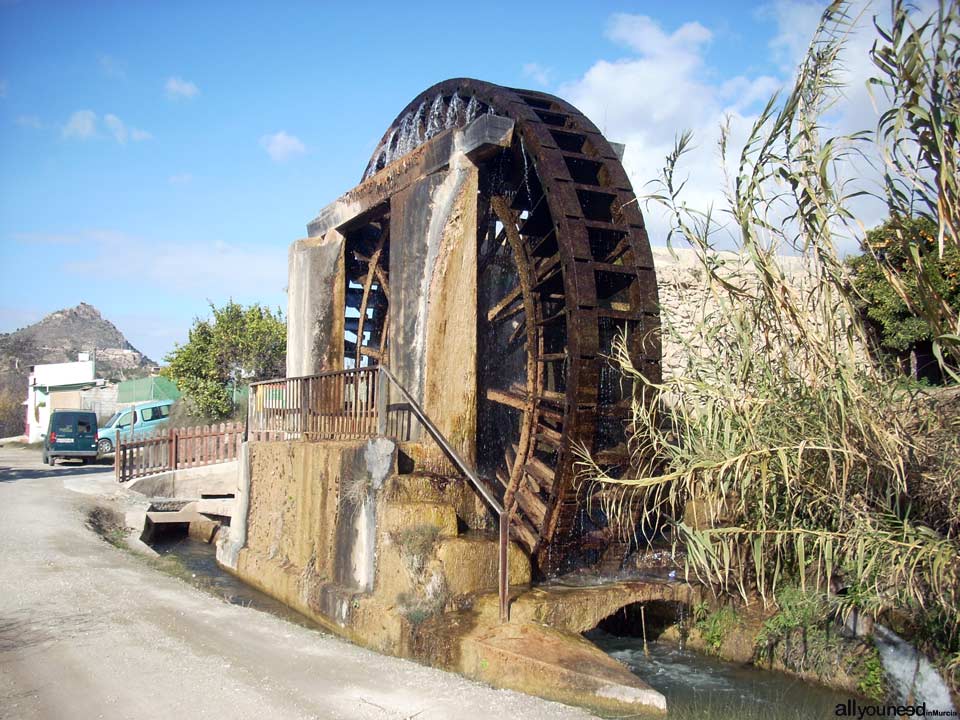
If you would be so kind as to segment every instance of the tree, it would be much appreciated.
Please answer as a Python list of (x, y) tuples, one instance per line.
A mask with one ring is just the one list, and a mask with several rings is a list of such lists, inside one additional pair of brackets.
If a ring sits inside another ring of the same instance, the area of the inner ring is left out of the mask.
[[(853, 284), (858, 297), (857, 305), (873, 334), (877, 349), (888, 359), (895, 358), (902, 363), (912, 350), (919, 355), (929, 355), (932, 342), (936, 339), (937, 333), (920, 309), (933, 295), (954, 313), (960, 312), (960, 249), (948, 243), (940, 254), (937, 223), (931, 218), (891, 219), (867, 233), (864, 243), (864, 253), (851, 259), (849, 264), (853, 273)], [(931, 356), (931, 370), (936, 365)]]
[(168, 364), (162, 373), (176, 382), (181, 391), (194, 402), (201, 413), (213, 419), (225, 418), (234, 410), (233, 393), (238, 385), (285, 374), (286, 325), (282, 313), (278, 308), (275, 313), (268, 308), (255, 304), (245, 308), (232, 300), (220, 309), (211, 303), (212, 318), (204, 320), (197, 318), (189, 333), (188, 342), (175, 348), (165, 359)]

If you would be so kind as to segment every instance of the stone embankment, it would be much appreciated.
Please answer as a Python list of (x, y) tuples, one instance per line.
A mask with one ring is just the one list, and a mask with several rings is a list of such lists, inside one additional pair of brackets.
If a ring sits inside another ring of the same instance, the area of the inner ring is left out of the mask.
[[(713, 329), (722, 320), (720, 299), (706, 282), (706, 272), (693, 250), (681, 248), (672, 251), (664, 247), (654, 247), (652, 251), (656, 268), (663, 334), (663, 374), (665, 378), (675, 377), (684, 371), (690, 352), (710, 354), (712, 350), (703, 340), (698, 329), (705, 324)], [(810, 292), (815, 279), (804, 267), (799, 258), (784, 257), (779, 260), (791, 286), (799, 291)], [(755, 281), (755, 274), (737, 253), (721, 252), (716, 255), (726, 268), (722, 275), (729, 278), (738, 277), (749, 283)], [(683, 344), (689, 343), (689, 351)]]

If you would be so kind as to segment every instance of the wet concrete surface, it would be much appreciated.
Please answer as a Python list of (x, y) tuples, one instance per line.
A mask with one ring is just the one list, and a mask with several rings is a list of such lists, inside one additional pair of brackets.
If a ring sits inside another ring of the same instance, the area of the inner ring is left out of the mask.
[(137, 556), (111, 546), (85, 526), (87, 514), (95, 504), (106, 504), (121, 512), (133, 498), (115, 485), (110, 465), (61, 464), (53, 468), (40, 463), (40, 452), (7, 445), (0, 447), (0, 718), (141, 718), (145, 717), (288, 718), (586, 718), (586, 712), (509, 691), (495, 690), (443, 672), (377, 654), (251, 608), (232, 605), (158, 571)]

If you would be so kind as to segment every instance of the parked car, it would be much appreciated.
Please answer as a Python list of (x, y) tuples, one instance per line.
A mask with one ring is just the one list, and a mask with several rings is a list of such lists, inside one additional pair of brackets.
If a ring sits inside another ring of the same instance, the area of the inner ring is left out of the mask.
[(124, 442), (133, 439), (140, 439), (169, 424), (169, 415), (173, 400), (160, 400), (140, 403), (116, 412), (104, 425), (99, 432), (98, 451), (102, 455), (114, 452), (119, 441)]
[(54, 465), (57, 458), (79, 458), (86, 464), (98, 456), (98, 434), (96, 414), (92, 411), (74, 410), (54, 410), (51, 414), (47, 431), (43, 438), (42, 460), (45, 464)]

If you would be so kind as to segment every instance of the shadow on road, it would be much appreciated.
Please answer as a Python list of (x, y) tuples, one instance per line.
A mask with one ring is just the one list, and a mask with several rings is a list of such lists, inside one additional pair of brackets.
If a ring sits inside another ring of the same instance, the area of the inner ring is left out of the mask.
[(100, 460), (85, 466), (79, 461), (59, 461), (55, 467), (32, 468), (16, 467), (0, 464), (0, 483), (9, 482), (26, 479), (33, 479), (59, 477), (79, 476), (104, 473), (112, 471), (113, 464), (111, 460)]

